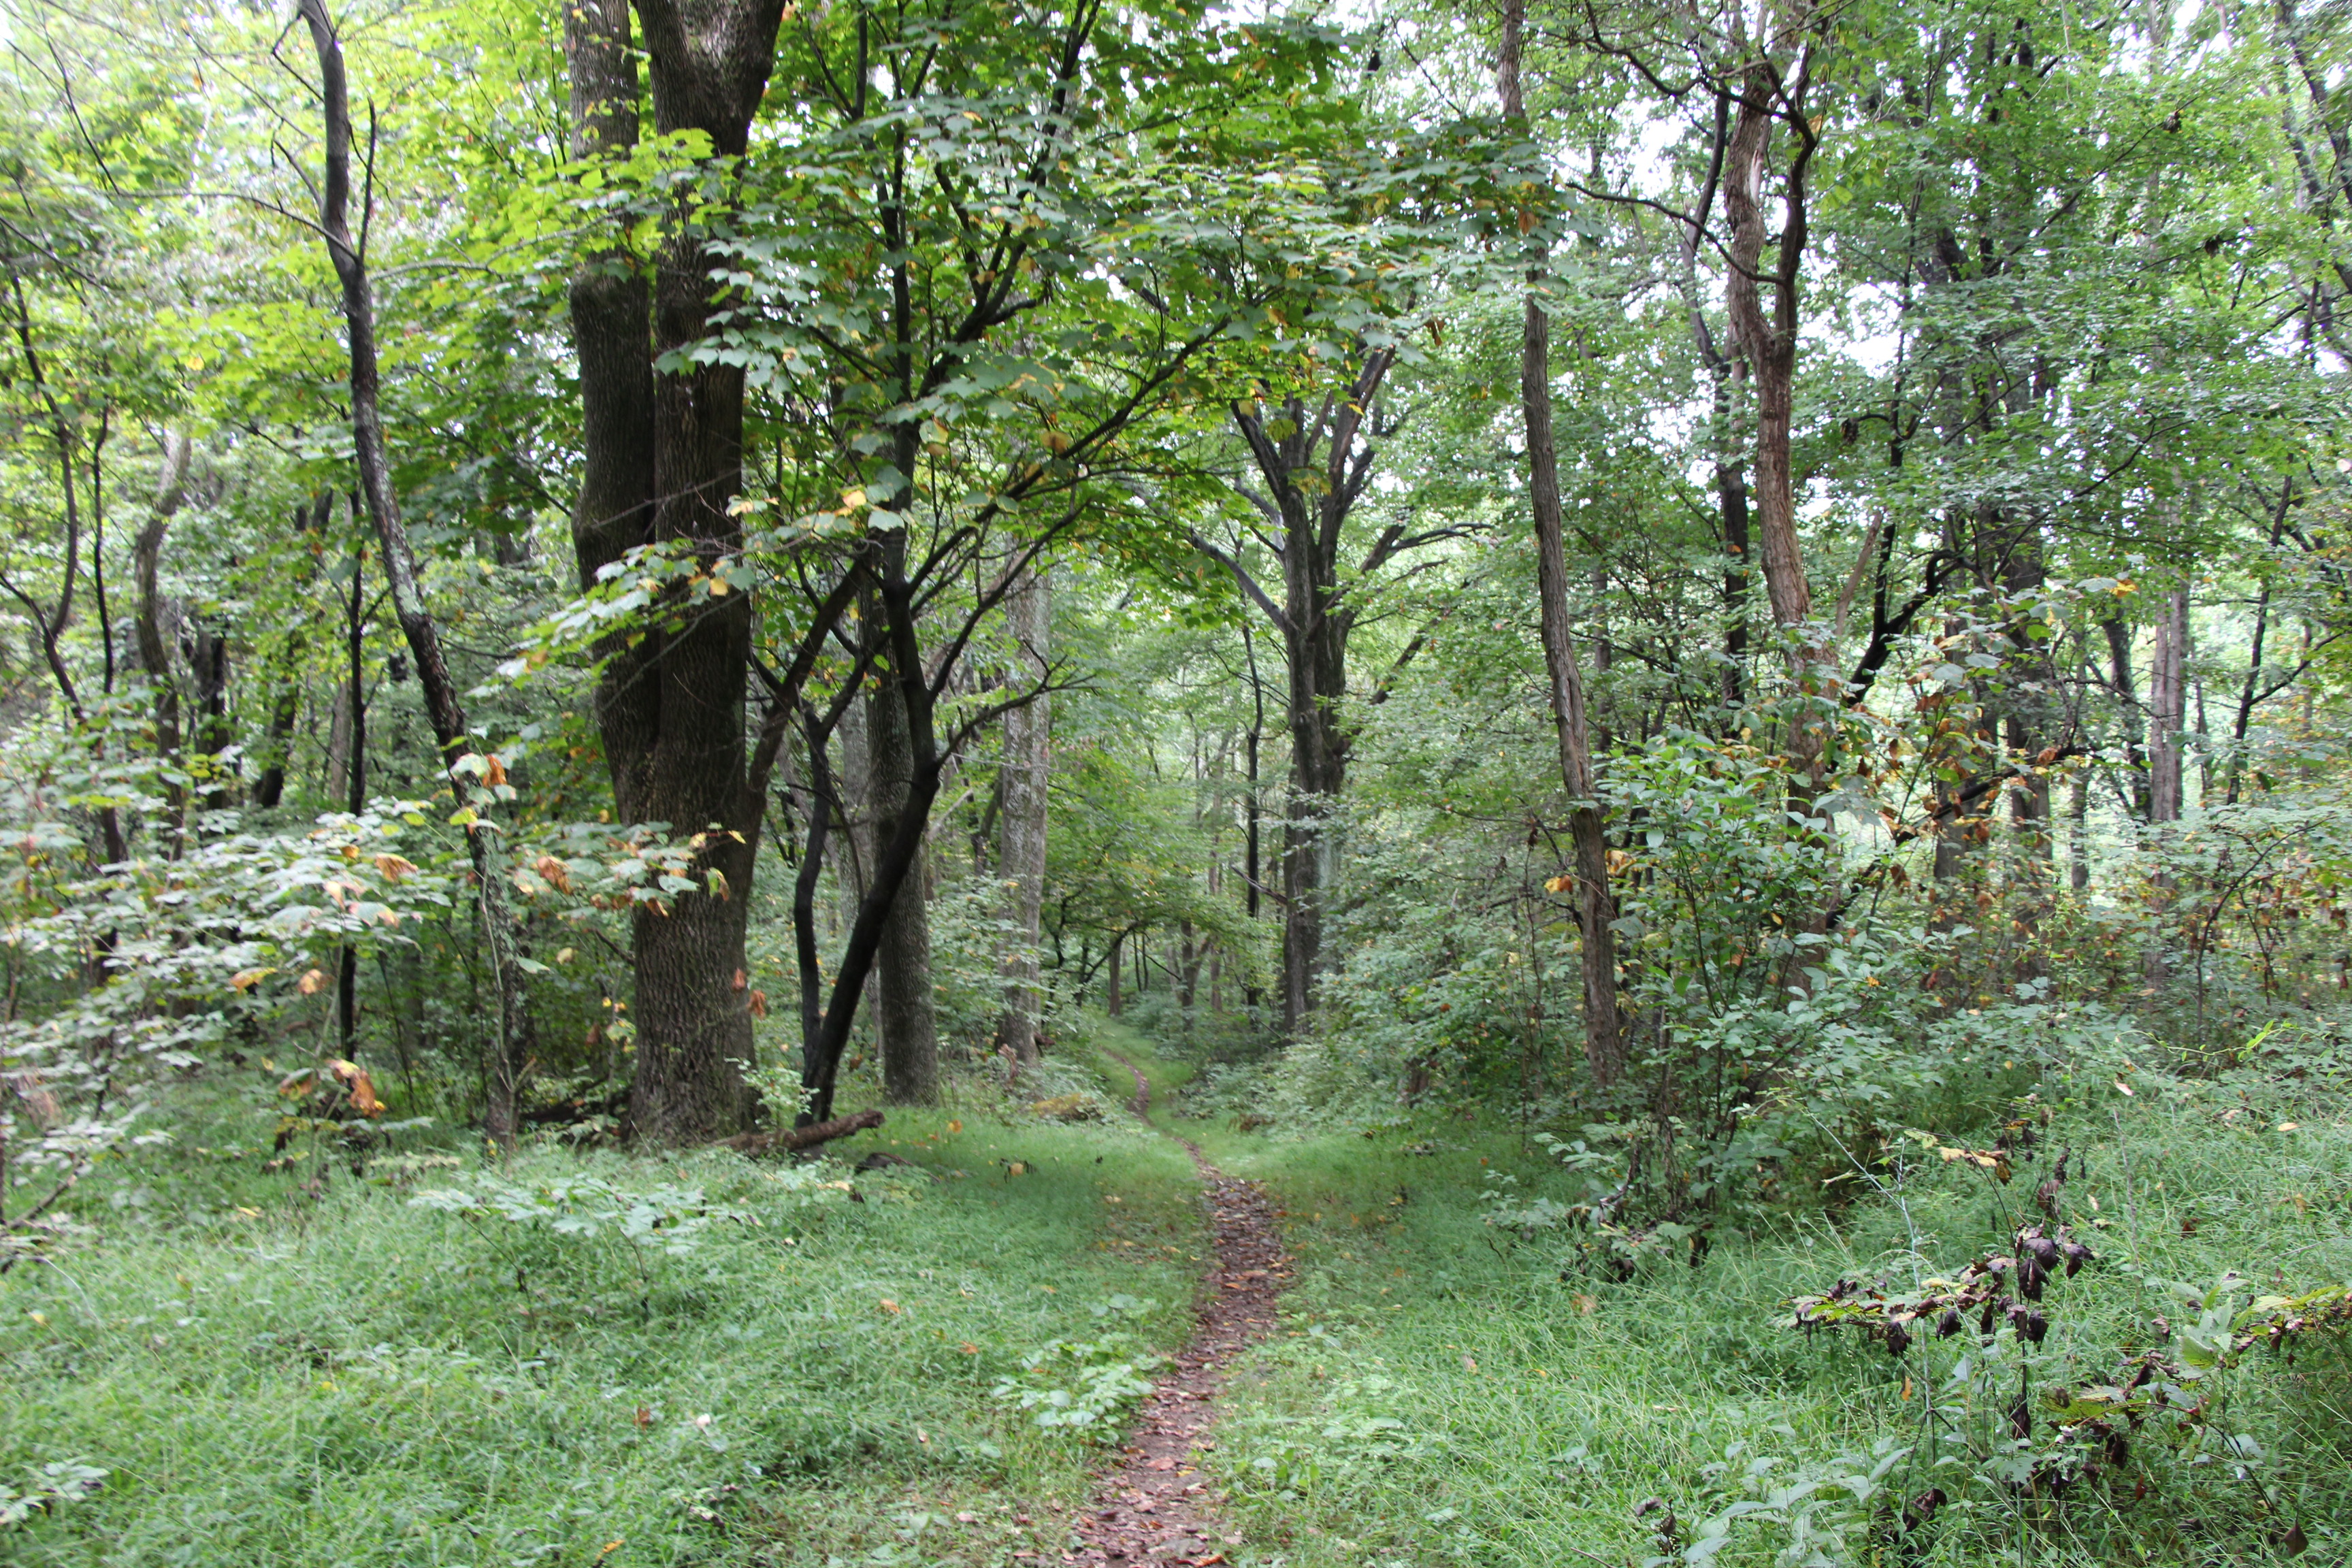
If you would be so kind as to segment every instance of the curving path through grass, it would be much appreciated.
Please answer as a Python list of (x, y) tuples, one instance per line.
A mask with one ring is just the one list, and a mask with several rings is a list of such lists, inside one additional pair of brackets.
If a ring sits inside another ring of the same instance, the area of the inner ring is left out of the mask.
[[(1290, 1260), (1282, 1247), (1273, 1201), (1263, 1184), (1226, 1176), (1190, 1140), (1167, 1132), (1187, 1150), (1201, 1175), (1212, 1215), (1215, 1258), (1193, 1331), (1174, 1358), (1173, 1374), (1160, 1384), (1141, 1409), (1119, 1465), (1104, 1478), (1090, 1511), (1073, 1525), (1083, 1544), (1065, 1561), (1093, 1563), (1161, 1562), (1205, 1567), (1228, 1561), (1223, 1548), (1239, 1542), (1209, 1515), (1205, 1483), (1197, 1478), (1195, 1456), (1207, 1447), (1226, 1367), (1245, 1349), (1268, 1335), (1276, 1325), (1275, 1297), (1290, 1279)], [(1130, 1105), (1138, 1118), (1151, 1126), (1150, 1079), (1130, 1058), (1104, 1046), (1101, 1053), (1131, 1075), (1136, 1090)]]

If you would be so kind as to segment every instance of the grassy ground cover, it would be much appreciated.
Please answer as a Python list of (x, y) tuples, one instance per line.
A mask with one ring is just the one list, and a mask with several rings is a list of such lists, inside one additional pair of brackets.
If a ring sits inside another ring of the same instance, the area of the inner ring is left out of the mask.
[[(173, 1107), (174, 1142), (102, 1167), (75, 1196), (93, 1234), (0, 1282), (0, 1486), (55, 1463), (105, 1470), (101, 1486), (0, 1534), (6, 1559), (37, 1563), (744, 1563), (1004, 1565), (1056, 1561), (1102, 1431), (1045, 1426), (997, 1394), (1002, 1382), (1083, 1403), (1089, 1372), (1180, 1341), (1203, 1247), (1189, 1160), (1171, 1140), (1117, 1115), (1065, 1124), (970, 1084), (959, 1107), (894, 1117), (877, 1146), (916, 1163), (878, 1171), (539, 1149), (500, 1171), (412, 1131), (352, 1170), (349, 1155), (264, 1173), (271, 1076), (209, 1078)], [(1108, 1103), (1132, 1091), (1116, 1049), (1152, 1081), (1155, 1122), (1276, 1190), (1299, 1268), (1282, 1332), (1241, 1369), (1207, 1466), (1256, 1568), (1566, 1562), (2186, 1563), (2352, 1561), (2352, 1368), (2340, 1336), (2265, 1350), (2183, 1392), (2209, 1406), (2196, 1433), (2164, 1416), (2134, 1432), (2128, 1456), (2065, 1488), (2006, 1486), (1997, 1474), (2014, 1392), (2090, 1386), (2196, 1316), (2180, 1288), (2296, 1290), (2352, 1277), (2352, 1134), (2342, 1102), (2291, 1081), (2142, 1079), (2135, 1095), (2049, 1083), (2009, 1180), (1891, 1131), (1848, 1173), (1713, 1231), (1705, 1255), (1623, 1271), (1580, 1251), (1581, 1232), (1489, 1221), (1576, 1184), (1538, 1144), (1488, 1122), (1427, 1114), (1370, 1129), (1243, 1131), (1184, 1100), (1192, 1062), (1118, 1026), (1098, 1026), (1059, 1068)], [(2061, 1151), (2072, 1178), (2052, 1201), (2099, 1260), (2047, 1289), (2045, 1340), (1963, 1333), (1892, 1354), (1858, 1336), (1791, 1332), (1786, 1301), (1843, 1279), (1899, 1290), (2009, 1243)], [(1948, 1503), (1906, 1532), (1900, 1506), (1933, 1487)]]
[[(1559, 1233), (1519, 1234), (1486, 1223), (1488, 1194), (1508, 1175), (1515, 1206), (1530, 1192), (1569, 1187), (1544, 1152), (1509, 1133), (1453, 1120), (1356, 1134), (1226, 1140), (1220, 1160), (1284, 1193), (1300, 1271), (1286, 1330), (1237, 1384), (1214, 1465), (1259, 1551), (1292, 1564), (1758, 1563), (2178, 1563), (2352, 1560), (2352, 1364), (2340, 1334), (2280, 1354), (2256, 1349), (2238, 1369), (2187, 1391), (2210, 1396), (2212, 1417), (2194, 1444), (2160, 1419), (2134, 1436), (2129, 1458), (2062, 1490), (1992, 1480), (2021, 1377), (2033, 1387), (2033, 1430), (2047, 1441), (2047, 1392), (2111, 1378), (2123, 1354), (2164, 1345), (2163, 1317), (2194, 1318), (2175, 1281), (2205, 1288), (2233, 1268), (2248, 1292), (2352, 1279), (2352, 1137), (2345, 1108), (2282, 1086), (2265, 1100), (2235, 1086), (2144, 1083), (2136, 1097), (2065, 1101), (2008, 1180), (1895, 1138), (1912, 1156), (1828, 1189), (1862, 1194), (1758, 1217), (1745, 1237), (1721, 1226), (1698, 1265), (1651, 1266), (1627, 1278), (1586, 1263)], [(2027, 1346), (2001, 1329), (1990, 1351), (1970, 1332), (1892, 1356), (1878, 1343), (1790, 1331), (1785, 1300), (1845, 1279), (1901, 1289), (2009, 1244), (2057, 1152), (2076, 1152), (2061, 1208), (2101, 1257), (2085, 1274), (2047, 1288), (2048, 1338)], [(1925, 1526), (1901, 1531), (1901, 1503), (1932, 1487), (1951, 1498)], [(1989, 1459), (1936, 1433), (1990, 1437)]]
[[(0, 1283), (0, 1454), (20, 1490), (28, 1467), (79, 1463), (109, 1472), (97, 1491), (6, 1531), (0, 1555), (31, 1564), (261, 1564), (1000, 1563), (1060, 1538), (1058, 1513), (1084, 1493), (1087, 1433), (1045, 1428), (992, 1394), (1000, 1379), (1076, 1387), (1090, 1358), (1066, 1352), (1034, 1379), (1021, 1371), (1044, 1348), (1133, 1335), (1091, 1360), (1181, 1339), (1202, 1238), (1190, 1165), (1179, 1149), (1118, 1121), (1070, 1127), (1001, 1117), (985, 1098), (934, 1115), (894, 1114), (885, 1137), (859, 1139), (918, 1163), (854, 1178), (845, 1165), (778, 1168), (716, 1152), (660, 1161), (541, 1150), (502, 1172), (417, 1140), (353, 1173), (343, 1158), (264, 1175), (271, 1079), (258, 1072), (191, 1089), (173, 1109), (176, 1142), (101, 1168), (75, 1196), (96, 1232), (54, 1265), (19, 1268)], [(446, 1212), (452, 1192), (527, 1215)]]

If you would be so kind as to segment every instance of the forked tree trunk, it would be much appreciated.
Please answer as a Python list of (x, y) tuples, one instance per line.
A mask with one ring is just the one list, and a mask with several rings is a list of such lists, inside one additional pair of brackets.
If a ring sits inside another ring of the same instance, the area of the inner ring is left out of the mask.
[[(1522, 400), (1538, 556), (1540, 629), (1559, 746), (1562, 781), (1569, 796), (1583, 988), (1586, 1066), (1595, 1087), (1606, 1090), (1622, 1074), (1625, 1055), (1617, 988), (1613, 928), (1614, 902), (1609, 885), (1606, 839), (1592, 763), (1589, 723), (1567, 598), (1563, 526), (1552, 426), (1548, 316), (1531, 289), (1525, 303), (1522, 351)], [(1507, 0), (1496, 73), (1506, 118), (1525, 122), (1520, 70), (1525, 0)]]
[[(1375, 404), (1397, 352), (1385, 347), (1367, 352), (1353, 381), (1312, 409), (1293, 396), (1277, 410), (1235, 402), (1230, 410), (1266, 490), (1251, 498), (1281, 535), (1282, 597), (1278, 605), (1239, 563), (1195, 532), (1193, 543), (1223, 564), (1284, 638), (1287, 667), (1286, 720), (1291, 738), (1291, 766), (1283, 837), (1283, 1002), (1285, 1035), (1297, 1039), (1307, 1027), (1327, 966), (1322, 929), (1339, 849), (1337, 816), (1345, 786), (1349, 738), (1343, 724), (1348, 646), (1358, 613), (1339, 555), (1347, 520), (1367, 484), (1382, 431), (1374, 418)], [(1405, 529), (1391, 524), (1381, 536), (1354, 574), (1367, 577), (1408, 544)]]
[[(1006, 713), (1000, 781), (1002, 801), (1000, 873), (1009, 890), (1012, 949), (1003, 966), (1005, 1005), (998, 1030), (1000, 1041), (1021, 1064), (1037, 1061), (1036, 1033), (1043, 1005), (1039, 951), (1047, 840), (1051, 748), (1050, 696), (1040, 696), (1032, 703)], [(1021, 667), (1040, 686), (1046, 680), (1050, 661), (1050, 585), (1044, 571), (1032, 570), (1007, 599), (1008, 617)]]
[[(655, 1142), (692, 1142), (740, 1131), (756, 1108), (740, 1071), (753, 1049), (744, 987), (746, 920), (772, 746), (761, 745), (762, 765), (747, 757), (746, 702), (753, 614), (747, 592), (702, 601), (677, 630), (651, 629), (625, 648), (608, 649), (596, 710), (622, 819), (667, 823), (698, 849), (689, 875), (701, 886), (660, 908), (641, 905), (633, 921), (639, 1055), (631, 1106), (632, 1131)], [(712, 296), (705, 229), (680, 205), (647, 285), (615, 244), (572, 279), (571, 307), (581, 370), (584, 463), (572, 533), (583, 586), (635, 544), (666, 543), (683, 548), (705, 571), (741, 550), (740, 521), (728, 510), (741, 488), (744, 384), (740, 367), (709, 363), (656, 377), (653, 363), (707, 336)], [(640, 0), (637, 9), (657, 132), (707, 135), (714, 162), (741, 155), (772, 67), (782, 0)], [(583, 0), (565, 8), (575, 155), (622, 156), (635, 141), (639, 94), (624, 0)]]
[[(1793, 62), (1785, 66), (1774, 51), (1789, 49), (1798, 25), (1766, 7), (1759, 38), (1734, 37), (1752, 52), (1733, 86), (1735, 97), (1724, 172), (1723, 200), (1729, 232), (1725, 293), (1731, 337), (1748, 367), (1755, 397), (1754, 502), (1759, 561), (1775, 625), (1784, 632), (1803, 626), (1812, 616), (1811, 594), (1797, 529), (1790, 443), (1799, 333), (1801, 262), (1808, 234), (1807, 177), (1815, 142), (1804, 111), (1811, 61), (1810, 44), (1796, 43)], [(1790, 740), (1792, 805), (1808, 812), (1821, 789), (1826, 720), (1801, 710)], [(1769, 235), (1764, 205), (1776, 132), (1795, 141), (1785, 167), (1780, 170), (1781, 220), (1777, 235)], [(1791, 670), (1801, 693), (1811, 696), (1814, 676), (1828, 650), (1802, 637), (1790, 651)], [(1769, 271), (1764, 254), (1769, 240), (1777, 244)], [(1769, 314), (1762, 291), (1768, 284), (1771, 294)]]
[[(1779, 85), (1779, 71), (1765, 58), (1741, 76), (1727, 155), (1723, 202), (1731, 234), (1726, 288), (1733, 340), (1750, 369), (1756, 405), (1755, 512), (1761, 567), (1774, 619), (1783, 628), (1801, 625), (1811, 616), (1811, 602), (1796, 529), (1790, 447), (1798, 320), (1797, 279), (1806, 234), (1803, 174), (1806, 149), (1791, 163), (1777, 257), (1770, 275), (1761, 272), (1768, 237), (1764, 201)], [(1771, 310), (1768, 316), (1758, 279), (1768, 275), (1773, 289)]]

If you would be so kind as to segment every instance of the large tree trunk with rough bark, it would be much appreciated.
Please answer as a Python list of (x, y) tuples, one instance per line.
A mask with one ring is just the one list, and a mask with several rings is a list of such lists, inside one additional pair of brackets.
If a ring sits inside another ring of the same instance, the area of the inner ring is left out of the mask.
[[(748, 593), (703, 600), (676, 629), (653, 629), (608, 655), (596, 710), (622, 819), (664, 823), (698, 849), (689, 875), (700, 886), (663, 906), (642, 906), (633, 919), (638, 1052), (630, 1121), (638, 1137), (687, 1143), (740, 1131), (756, 1109), (740, 1070), (753, 1051), (744, 966), (746, 920), (772, 746), (757, 766), (747, 756), (747, 700), (752, 617)], [(682, 205), (656, 258), (650, 288), (614, 246), (585, 265), (572, 284), (572, 316), (581, 370), (584, 463), (572, 533), (583, 586), (635, 544), (662, 543), (684, 549), (705, 571), (741, 549), (741, 526), (729, 508), (741, 489), (744, 384), (740, 367), (709, 363), (656, 376), (654, 362), (706, 337), (713, 307), (706, 229)], [(715, 162), (741, 155), (772, 67), (782, 0), (641, 0), (637, 9), (657, 132), (704, 133)], [(635, 141), (638, 92), (626, 9), (620, 0), (586, 0), (565, 10), (575, 155), (621, 157)]]
[[(1624, 1057), (1613, 940), (1614, 902), (1609, 886), (1605, 835), (1591, 757), (1590, 728), (1567, 599), (1564, 539), (1552, 422), (1548, 316), (1532, 289), (1525, 303), (1522, 351), (1522, 405), (1529, 467), (1529, 487), (1537, 544), (1540, 626), (1564, 786), (1569, 794), (1577, 915), (1580, 927), (1587, 1069), (1596, 1088), (1607, 1089), (1622, 1075)], [(1507, 0), (1497, 75), (1505, 117), (1525, 121), (1520, 66), (1524, 0)]]
[[(1038, 950), (1046, 860), (1051, 754), (1050, 696), (1045, 695), (1005, 714), (1001, 784), (1000, 875), (1008, 888), (1012, 949), (1004, 962), (1005, 1003), (998, 1031), (1000, 1041), (1021, 1064), (1038, 1060), (1036, 1036), (1043, 1003)], [(1008, 616), (1020, 666), (1041, 687), (1047, 679), (1050, 658), (1050, 585), (1045, 572), (1032, 569), (1007, 599)]]
[[(1339, 708), (1345, 696), (1345, 641), (1325, 616), (1319, 626), (1293, 638), (1289, 653), (1289, 710), (1292, 763), (1283, 839), (1284, 926), (1283, 958), (1285, 1032), (1294, 1039), (1303, 1033), (1316, 1005), (1324, 965), (1323, 921), (1334, 848), (1334, 816), (1345, 788), (1345, 746), (1338, 729)], [(1295, 605), (1312, 598), (1313, 588), (1295, 586), (1289, 599)]]

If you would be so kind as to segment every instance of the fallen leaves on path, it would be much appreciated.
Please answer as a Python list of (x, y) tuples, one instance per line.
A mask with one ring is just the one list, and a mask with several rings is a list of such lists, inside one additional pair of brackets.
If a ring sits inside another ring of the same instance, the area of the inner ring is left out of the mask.
[[(1145, 1402), (1118, 1466), (1104, 1477), (1092, 1510), (1073, 1522), (1079, 1545), (1061, 1554), (1063, 1563), (1091, 1564), (1178, 1564), (1203, 1568), (1228, 1563), (1201, 1483), (1188, 1480), (1214, 1418), (1213, 1402), (1229, 1362), (1276, 1327), (1275, 1296), (1289, 1280), (1289, 1260), (1282, 1249), (1272, 1202), (1261, 1184), (1228, 1178), (1208, 1163), (1197, 1147), (1185, 1143), (1207, 1186), (1216, 1255), (1193, 1335), (1175, 1356), (1170, 1375)], [(1137, 1080), (1136, 1114), (1149, 1115), (1149, 1083), (1132, 1065), (1124, 1063)]]

